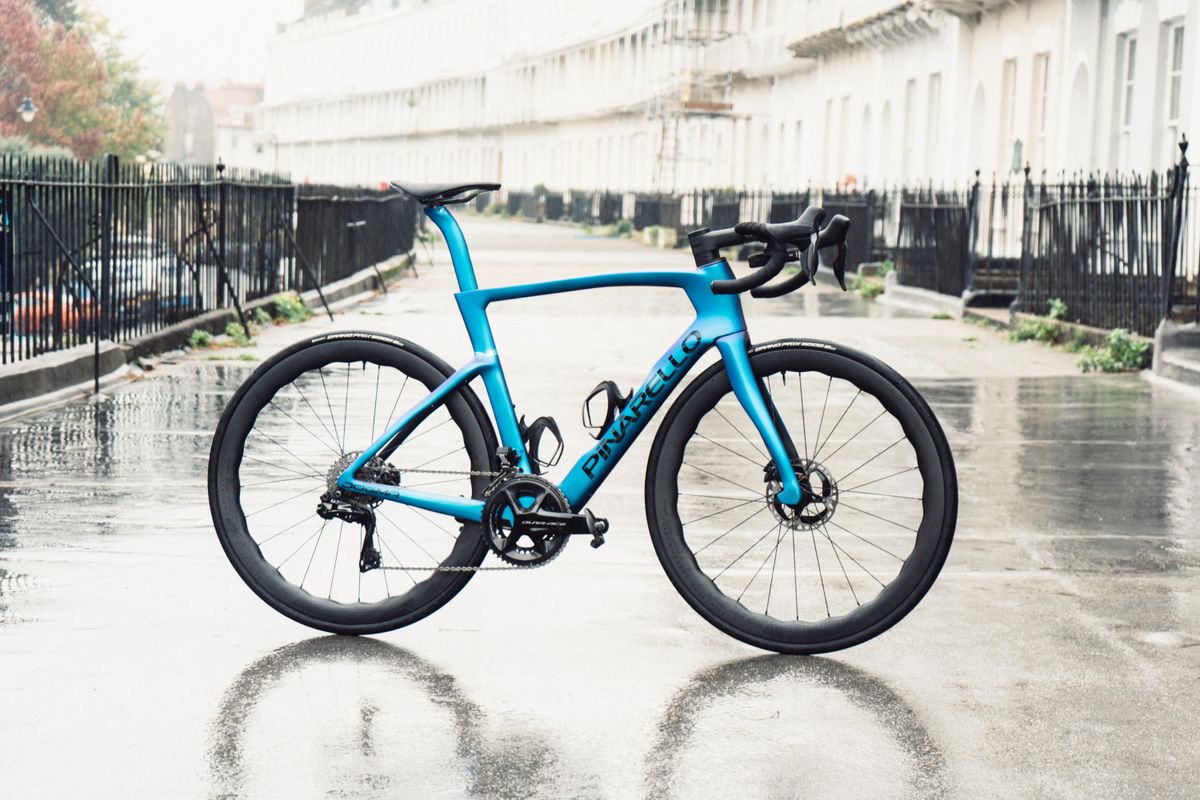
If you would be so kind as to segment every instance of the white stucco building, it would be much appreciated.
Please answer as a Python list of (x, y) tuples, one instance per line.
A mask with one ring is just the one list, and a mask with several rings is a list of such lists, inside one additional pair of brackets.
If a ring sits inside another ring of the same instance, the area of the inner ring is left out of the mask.
[(610, 0), (604, 3), (569, 3), (546, 0), (310, 0), (304, 17), (282, 28), (272, 44), (260, 135), (278, 149), (278, 165), (301, 181), (376, 184), (387, 179), (495, 179), (514, 189), (534, 187), (679, 191), (699, 187), (791, 188), (853, 180), (858, 186), (900, 181), (965, 181), (975, 170), (1002, 173), (1029, 162), (1035, 170), (1150, 170), (1173, 163), (1180, 132), (1200, 133), (1200, 0)]

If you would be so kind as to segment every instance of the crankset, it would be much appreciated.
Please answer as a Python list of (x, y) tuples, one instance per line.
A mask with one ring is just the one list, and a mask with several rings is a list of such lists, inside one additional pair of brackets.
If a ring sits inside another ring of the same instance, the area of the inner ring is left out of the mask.
[(571, 512), (567, 499), (555, 485), (530, 474), (519, 474), (499, 479), (488, 490), (481, 519), (488, 544), (498, 557), (509, 563), (521, 566), (537, 566), (547, 563), (558, 555), (571, 535), (591, 535), (593, 548), (603, 545), (608, 526), (607, 520), (595, 517), (588, 509), (578, 514)]

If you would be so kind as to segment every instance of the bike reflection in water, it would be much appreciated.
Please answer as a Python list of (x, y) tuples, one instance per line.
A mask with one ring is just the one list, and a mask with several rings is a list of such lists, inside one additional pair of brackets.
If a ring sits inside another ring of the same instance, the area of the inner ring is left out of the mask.
[(944, 756), (915, 712), (885, 683), (861, 670), (833, 660), (760, 656), (704, 670), (674, 696), (658, 724), (654, 743), (646, 759), (645, 795), (650, 798), (683, 798), (709, 796), (713, 786), (735, 787), (741, 797), (898, 798), (928, 799), (950, 796)]
[(461, 693), (454, 678), (418, 656), (376, 639), (328, 636), (283, 647), (251, 664), (226, 691), (211, 727), (208, 757), (212, 797), (306, 796), (326, 792), (358, 797), (427, 797), (432, 796), (506, 798), (581, 796), (577, 788), (563, 790), (558, 756), (552, 744), (539, 735), (508, 730), (489, 739), (484, 712)]

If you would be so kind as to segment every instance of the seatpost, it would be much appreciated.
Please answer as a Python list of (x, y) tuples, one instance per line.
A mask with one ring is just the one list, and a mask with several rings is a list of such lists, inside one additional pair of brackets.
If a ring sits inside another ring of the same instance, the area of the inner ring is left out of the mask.
[(451, 213), (444, 206), (437, 205), (424, 207), (424, 213), (440, 230), (447, 244), (452, 260), (460, 291), (472, 291), (478, 288), (472, 261), (461, 229)]

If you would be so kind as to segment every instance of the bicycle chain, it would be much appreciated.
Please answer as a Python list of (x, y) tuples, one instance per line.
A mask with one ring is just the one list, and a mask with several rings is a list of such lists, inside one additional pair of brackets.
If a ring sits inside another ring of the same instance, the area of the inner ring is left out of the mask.
[[(452, 573), (490, 571), (503, 571), (528, 569), (537, 568), (538, 564), (526, 565), (507, 564), (500, 566), (449, 566), (427, 567), (381, 566), (376, 569), (411, 572), (409, 571), (445, 572)], [(449, 475), (462, 475), (472, 477), (487, 477), (495, 480), (504, 476), (506, 472), (423, 469), (416, 468), (412, 469), (400, 469), (401, 473), (415, 473)], [(493, 486), (490, 484), (485, 493)]]

